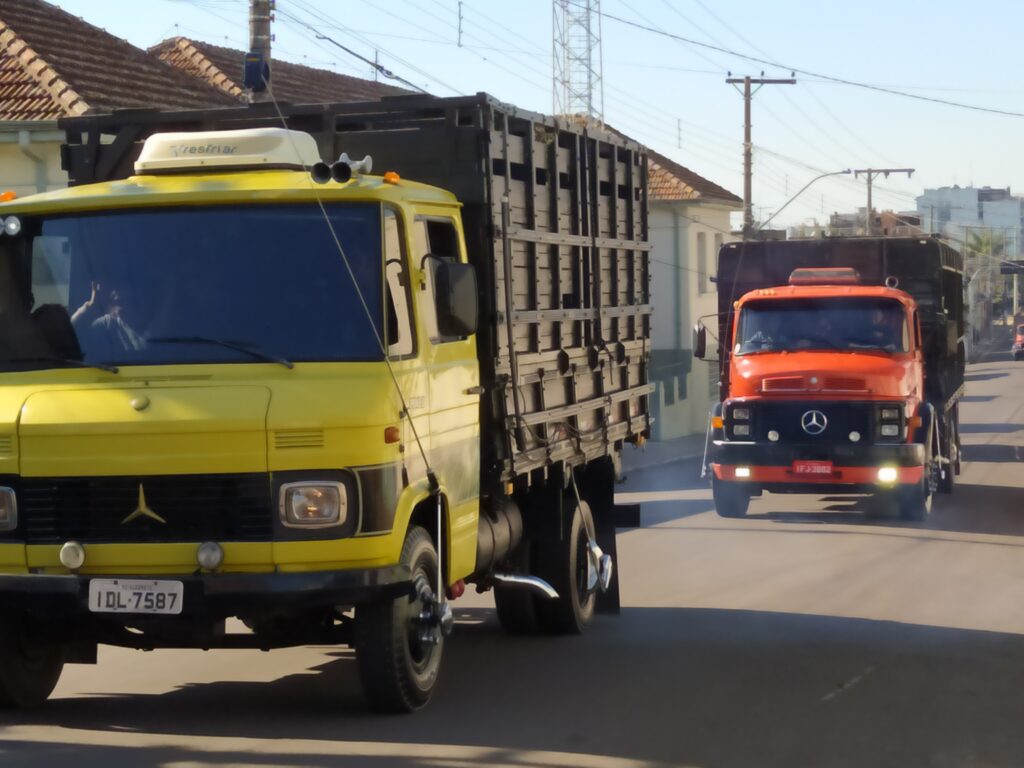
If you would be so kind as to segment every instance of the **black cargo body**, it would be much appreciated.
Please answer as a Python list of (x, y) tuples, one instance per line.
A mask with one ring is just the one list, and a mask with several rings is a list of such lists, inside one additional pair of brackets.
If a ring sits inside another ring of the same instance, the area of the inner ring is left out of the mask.
[[(718, 281), (719, 339), (731, 339), (733, 303), (751, 290), (786, 285), (794, 269), (821, 267), (851, 267), (859, 272), (863, 285), (886, 285), (886, 280), (912, 295), (918, 303), (922, 328), (927, 399), (942, 411), (951, 408), (963, 390), (965, 368), (963, 283), (964, 273), (963, 258), (959, 252), (933, 236), (916, 237), (864, 237), (774, 241), (754, 241), (725, 244), (719, 254)], [(728, 391), (728, 350), (720, 343), (721, 392), (723, 399)]]
[(649, 434), (648, 364), (651, 317), (646, 162), (641, 146), (591, 124), (527, 113), (482, 94), (466, 97), (401, 96), (373, 102), (307, 105), (255, 104), (249, 107), (184, 112), (130, 111), (61, 120), (68, 137), (62, 159), (73, 185), (130, 177), (144, 139), (157, 132), (286, 127), (311, 133), (328, 163), (346, 151), (350, 157), (373, 156), (375, 173), (393, 170), (405, 178), (436, 185), (454, 193), (461, 202), (469, 258), (477, 270), (481, 298), (478, 342), (481, 373), (482, 491), (554, 463), (583, 464), (618, 451), (622, 442)]

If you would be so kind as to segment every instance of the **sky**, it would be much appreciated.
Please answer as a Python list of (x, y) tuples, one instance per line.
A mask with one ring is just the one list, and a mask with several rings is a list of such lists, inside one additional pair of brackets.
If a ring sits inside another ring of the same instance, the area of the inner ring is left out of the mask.
[[(856, 3), (804, 0), (600, 0), (604, 119), (616, 128), (742, 197), (743, 99), (726, 76), (787, 77), (796, 68), (797, 84), (765, 86), (753, 99), (754, 205), (756, 218), (768, 218), (817, 175), (849, 168), (915, 168), (913, 176), (881, 178), (875, 182), (874, 208), (912, 211), (921, 189), (949, 185), (1007, 187), (1024, 194), (1024, 154), (1018, 147), (1024, 128), (1024, 59), (1017, 53), (1024, 16), (1022, 0), (930, 0), (862, 0)], [(316, 34), (333, 39), (432, 94), (444, 96), (484, 91), (526, 109), (552, 112), (552, 1), (542, 0), (277, 0), (273, 57), (371, 79), (371, 67)], [(176, 35), (243, 49), (248, 41), (248, 0), (54, 0), (58, 6), (142, 48)], [(833, 176), (816, 181), (774, 218), (773, 225), (798, 225), (866, 205), (864, 178)], [(903, 96), (831, 81), (821, 75), (901, 91)], [(925, 100), (943, 100), (1021, 115), (997, 114)]]

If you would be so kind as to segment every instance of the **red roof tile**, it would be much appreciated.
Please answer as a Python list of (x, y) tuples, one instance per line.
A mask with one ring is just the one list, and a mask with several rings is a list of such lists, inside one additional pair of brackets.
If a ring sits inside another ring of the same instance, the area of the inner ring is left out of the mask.
[(0, 0), (0, 119), (51, 119), (56, 116), (100, 112), (129, 107), (196, 108), (231, 105), (238, 102), (222, 92), (161, 62), (144, 51), (42, 0)]
[[(298, 104), (376, 100), (386, 96), (408, 94), (412, 92), (392, 85), (349, 76), (283, 61), (272, 61), (270, 85), (275, 97), (280, 101)], [(244, 52), (182, 37), (166, 39), (150, 49), (150, 53), (179, 69), (218, 88), (224, 92), (240, 99), (242, 95), (242, 73)]]

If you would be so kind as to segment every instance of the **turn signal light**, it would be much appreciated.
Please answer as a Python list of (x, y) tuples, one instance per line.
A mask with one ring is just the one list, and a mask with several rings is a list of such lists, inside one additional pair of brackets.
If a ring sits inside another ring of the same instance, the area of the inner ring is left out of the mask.
[(387, 171), (383, 176), (384, 182), (392, 184), (397, 184), (400, 180), (399, 174), (393, 171)]
[(384, 433), (384, 440), (386, 444), (392, 444), (400, 442), (400, 429), (396, 426), (390, 426), (385, 428)]
[(724, 426), (724, 422), (722, 416), (712, 416), (712, 427), (716, 429), (722, 429)]
[(14, 191), (8, 190), (0, 193), (0, 202), (7, 202), (16, 199), (17, 195)]

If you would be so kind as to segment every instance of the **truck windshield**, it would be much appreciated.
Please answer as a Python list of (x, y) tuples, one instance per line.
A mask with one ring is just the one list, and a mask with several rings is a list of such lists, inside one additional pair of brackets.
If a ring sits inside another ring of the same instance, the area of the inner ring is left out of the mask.
[(743, 307), (740, 314), (736, 338), (735, 353), (740, 355), (774, 351), (827, 350), (876, 350), (892, 353), (909, 351), (909, 336), (904, 310), (899, 302), (888, 299), (854, 298), (828, 298), (753, 301)]
[[(328, 205), (329, 228), (318, 205), (294, 204), (152, 209), (24, 219), (21, 235), (0, 239), (0, 370), (144, 364), (334, 361), (381, 360), (381, 350), (363, 302), (380, 328), (382, 315), (381, 207), (375, 204)], [(332, 230), (343, 245), (352, 269), (351, 275), (338, 251)]]

